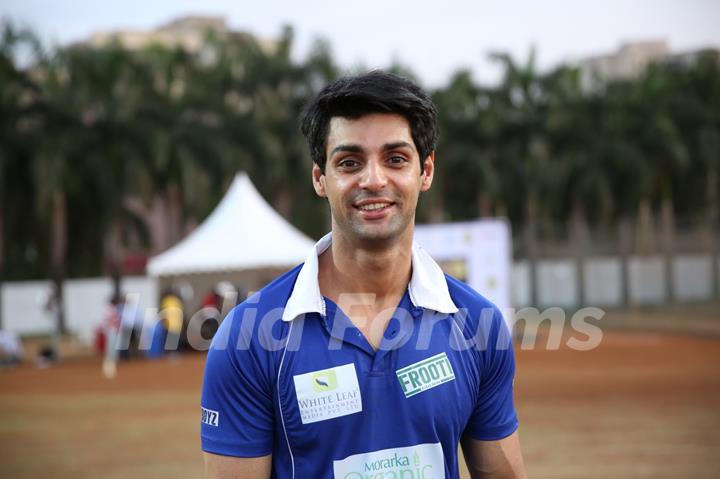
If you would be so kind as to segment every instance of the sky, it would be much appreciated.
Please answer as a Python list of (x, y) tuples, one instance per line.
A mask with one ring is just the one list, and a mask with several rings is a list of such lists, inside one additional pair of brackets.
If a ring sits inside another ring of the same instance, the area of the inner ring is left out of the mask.
[(331, 45), (334, 57), (343, 68), (383, 68), (397, 60), (415, 72), (425, 86), (438, 87), (447, 83), (453, 73), (461, 68), (470, 69), (477, 81), (490, 85), (499, 80), (500, 68), (487, 58), (492, 51), (508, 52), (521, 63), (526, 60), (531, 48), (535, 48), (539, 70), (544, 71), (561, 63), (613, 52), (625, 41), (665, 39), (674, 52), (710, 46), (720, 49), (720, 0), (607, 0), (592, 2), (577, 0), (432, 0), (364, 0), (360, 1), (274, 0), (129, 0), (110, 2), (91, 0), (3, 0), (0, 6), (0, 16), (32, 28), (49, 44), (64, 44), (85, 39), (95, 32), (121, 29), (142, 30), (151, 29), (182, 15), (221, 15), (226, 17), (231, 28), (248, 31), (262, 37), (277, 37), (285, 25), (291, 25), (295, 32), (294, 58), (301, 60), (306, 56), (316, 38), (325, 38)]

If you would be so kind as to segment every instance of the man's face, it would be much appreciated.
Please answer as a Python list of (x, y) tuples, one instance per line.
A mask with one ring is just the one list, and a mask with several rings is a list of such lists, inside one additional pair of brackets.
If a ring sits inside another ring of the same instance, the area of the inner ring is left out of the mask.
[(328, 199), (332, 215), (334, 233), (343, 235), (352, 240), (375, 242), (383, 242), (400, 238), (404, 234), (411, 234), (419, 193), (430, 188), (434, 170), (434, 152), (425, 160), (422, 168), (407, 120), (402, 115), (381, 113), (366, 115), (356, 119), (337, 117), (331, 119), (328, 133), (326, 153), (327, 160), (324, 175), (316, 164), (313, 168), (313, 182), (317, 194)]

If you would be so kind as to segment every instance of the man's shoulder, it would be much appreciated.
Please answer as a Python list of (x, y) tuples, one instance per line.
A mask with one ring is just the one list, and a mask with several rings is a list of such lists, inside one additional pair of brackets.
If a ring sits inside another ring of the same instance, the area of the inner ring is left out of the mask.
[(497, 306), (491, 301), (466, 283), (448, 274), (445, 274), (446, 281), (448, 286), (448, 290), (451, 298), (455, 304), (459, 309), (480, 310), (487, 308), (498, 310)]
[(483, 337), (493, 334), (498, 334), (506, 328), (503, 313), (493, 302), (462, 281), (446, 274), (446, 279), (450, 295), (459, 312), (456, 316), (466, 337), (478, 337), (478, 333)]

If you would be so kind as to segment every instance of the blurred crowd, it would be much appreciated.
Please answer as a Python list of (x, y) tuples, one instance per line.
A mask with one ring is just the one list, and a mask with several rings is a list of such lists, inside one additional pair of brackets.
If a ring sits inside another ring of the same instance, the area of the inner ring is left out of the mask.
[(103, 374), (109, 378), (116, 376), (118, 362), (139, 358), (155, 359), (168, 357), (172, 360), (178, 360), (183, 352), (205, 350), (227, 312), (245, 298), (239, 289), (227, 281), (221, 281), (213, 286), (203, 297), (199, 309), (191, 313), (186, 306), (189, 301), (189, 295), (182, 287), (176, 286), (167, 289), (161, 294), (158, 313), (153, 315), (151, 310), (141, 311), (130, 295), (113, 295), (109, 300), (104, 317), (96, 330), (94, 344), (96, 352), (103, 357)]

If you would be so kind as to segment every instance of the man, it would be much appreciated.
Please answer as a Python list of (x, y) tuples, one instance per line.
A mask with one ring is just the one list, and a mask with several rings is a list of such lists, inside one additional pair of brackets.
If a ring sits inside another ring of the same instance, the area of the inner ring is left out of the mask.
[(176, 291), (177, 288), (172, 288), (165, 291), (162, 296), (160, 303), (159, 319), (166, 332), (166, 336), (164, 345), (164, 349), (170, 350), (170, 354), (174, 359), (178, 359), (180, 343), (184, 321), (183, 303)]
[(436, 109), (426, 94), (411, 82), (391, 74), (376, 72), (340, 80), (323, 89), (302, 115), (302, 129), (311, 149), (314, 191), (329, 201), (333, 232), (320, 240), (303, 264), (288, 272), (233, 310), (217, 332), (208, 355), (202, 397), (202, 442), (208, 475), (213, 478), (459, 478), (457, 451), (460, 442), (473, 477), (504, 478), (525, 477), (512, 398), (514, 362), (509, 335), (498, 309), (463, 283), (444, 275), (435, 262), (413, 242), (415, 211), (419, 194), (431, 188), (437, 139)]

